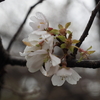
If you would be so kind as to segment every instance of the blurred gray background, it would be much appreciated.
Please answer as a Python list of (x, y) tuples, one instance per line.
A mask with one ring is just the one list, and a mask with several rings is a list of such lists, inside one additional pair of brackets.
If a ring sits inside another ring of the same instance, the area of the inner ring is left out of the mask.
[[(100, 100), (100, 70), (98, 69), (91, 69), (75, 68), (75, 69), (82, 77), (83, 78), (79, 81), (77, 85), (71, 85), (66, 82), (63, 86), (59, 87), (56, 87), (52, 86), (50, 79), (44, 76), (39, 72), (33, 73), (28, 72), (26, 67), (14, 66), (7, 65), (5, 69), (7, 72), (5, 75), (4, 79), (4, 83), (1, 96), (1, 100), (81, 100)], [(45, 1), (39, 4), (34, 8), (33, 9), (28, 18), (20, 34), (13, 44), (10, 53), (12, 55), (20, 58), (19, 52), (23, 52), (23, 51), (25, 47), (21, 40), (26, 37), (27, 37), (28, 34), (32, 32), (32, 28), (29, 25), (30, 20), (30, 16), (34, 16), (36, 11), (41, 12), (45, 15), (49, 22), (51, 28), (52, 27), (57, 28), (58, 24), (60, 24), (64, 25), (68, 22), (71, 22), (71, 26), (69, 28), (73, 33), (73, 39), (79, 39), (85, 28), (90, 17), (91, 13), (91, 12), (95, 7), (95, 0), (45, 0)], [(38, 0), (5, 0), (4, 2), (0, 3), (0, 36), (1, 36), (4, 47), (6, 49), (11, 39), (14, 35), (23, 21), (27, 13), (31, 6), (32, 6), (38, 2)], [(87, 37), (83, 43), (81, 47), (84, 49), (86, 49), (91, 46), (93, 47), (92, 50), (97, 50), (94, 54), (90, 56), (90, 59), (100, 59), (100, 23), (99, 25), (100, 20), (98, 16), (97, 15)]]

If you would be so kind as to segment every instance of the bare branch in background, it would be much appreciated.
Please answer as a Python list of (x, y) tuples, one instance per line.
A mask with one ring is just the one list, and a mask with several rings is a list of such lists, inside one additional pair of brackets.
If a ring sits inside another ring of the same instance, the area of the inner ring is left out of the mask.
[[(97, 5), (100, 0), (95, 0), (95, 1)], [(100, 18), (100, 10), (98, 11), (99, 13), (99, 20)]]
[(6, 1), (4, 0), (0, 0), (0, 2)]
[(25, 18), (17, 31), (11, 40), (7, 48), (8, 53), (9, 52), (13, 43), (16, 39), (20, 33), (27, 19), (33, 8), (34, 8), (39, 4), (43, 2), (45, 0), (39, 0), (36, 4), (31, 7), (30, 8), (25, 17)]
[[(95, 17), (97, 13), (100, 9), (100, 0), (97, 5), (94, 10), (93, 10), (87, 25), (82, 35), (79, 40), (80, 42), (75, 45), (78, 47), (80, 47), (83, 42), (87, 36), (89, 31), (91, 27)], [(74, 58), (76, 56), (77, 52), (77, 50), (79, 49), (75, 48), (73, 54)]]

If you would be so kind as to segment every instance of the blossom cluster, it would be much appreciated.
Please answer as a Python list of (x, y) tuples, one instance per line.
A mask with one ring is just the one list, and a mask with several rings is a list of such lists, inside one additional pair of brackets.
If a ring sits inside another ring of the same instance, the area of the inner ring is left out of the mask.
[[(73, 44), (80, 42), (77, 40), (72, 40), (72, 32), (68, 30), (68, 28), (70, 24), (70, 22), (68, 23), (63, 27), (63, 26), (59, 24), (58, 27), (60, 29), (54, 29), (50, 27), (49, 28), (49, 23), (43, 14), (39, 12), (37, 12), (36, 15), (31, 17), (32, 22), (30, 22), (30, 25), (33, 29), (32, 33), (29, 34), (27, 38), (23, 39), (23, 43), (27, 46), (26, 47), (23, 53), (20, 52), (21, 57), (22, 56), (25, 56), (25, 58), (27, 62), (27, 64), (26, 64), (29, 71), (33, 73), (39, 70), (43, 73), (42, 74), (48, 77), (52, 77), (51, 80), (53, 85), (55, 86), (59, 86), (63, 85), (65, 81), (66, 81), (71, 84), (77, 84), (77, 82), (81, 77), (77, 72), (68, 66), (66, 61), (68, 54), (68, 52), (73, 52), (73, 50), (75, 47)], [(58, 47), (58, 49), (63, 52), (62, 53), (59, 57), (59, 54), (56, 53), (55, 47)], [(82, 52), (82, 50), (79, 51)]]

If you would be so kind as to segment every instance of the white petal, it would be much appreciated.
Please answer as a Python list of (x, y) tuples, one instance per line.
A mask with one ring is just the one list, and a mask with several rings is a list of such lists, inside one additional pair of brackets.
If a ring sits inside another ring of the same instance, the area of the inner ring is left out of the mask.
[(30, 34), (28, 38), (30, 42), (31, 41), (42, 41), (43, 40), (40, 35), (34, 34)]
[(50, 49), (50, 52), (52, 52), (53, 48), (54, 36), (49, 36), (46, 40), (45, 42), (49, 45)]
[(71, 68), (70, 69), (72, 72), (72, 76), (74, 80), (79, 81), (79, 80), (81, 77), (76, 71)]
[(26, 48), (24, 50), (25, 53), (28, 53), (33, 52), (40, 49), (40, 47), (34, 46), (26, 46)]
[(72, 75), (67, 77), (66, 80), (68, 83), (73, 84), (77, 84), (77, 80), (78, 82), (81, 77), (77, 72), (72, 69), (71, 68), (72, 74)]
[(51, 67), (50, 67), (49, 71), (47, 73), (48, 76), (51, 76), (55, 74), (58, 70), (60, 66), (58, 65), (59, 66)]
[(65, 80), (65, 78), (62, 79), (62, 78), (56, 75), (53, 75), (53, 77), (51, 79), (53, 85), (56, 86), (60, 86), (64, 84)]
[(67, 82), (71, 84), (77, 84), (77, 80), (76, 82), (71, 76), (68, 76), (66, 79)]
[(51, 69), (50, 68), (52, 65), (49, 59), (45, 64), (45, 68), (47, 72)]
[(36, 24), (37, 23), (30, 22), (29, 25), (35, 30), (39, 29), (38, 28)]
[(71, 70), (69, 70), (65, 68), (60, 68), (62, 69), (58, 69), (60, 70), (56, 73), (58, 77), (59, 76), (66, 77), (72, 75), (72, 74)]
[(28, 68), (29, 71), (31, 72), (35, 72), (39, 70), (42, 66), (43, 62), (43, 56), (39, 55), (34, 55), (36, 56), (28, 57), (27, 58), (27, 64), (26, 64)]
[(50, 53), (49, 53), (51, 60), (53, 66), (56, 66), (61, 63), (61, 60), (57, 57), (54, 55)]
[(21, 56), (33, 56), (34, 54), (33, 55), (34, 51), (41, 49), (40, 48), (40, 47), (35, 46), (29, 47), (31, 46), (26, 46), (26, 48), (25, 48), (23, 53), (19, 52)]
[(38, 19), (42, 19), (43, 21), (46, 25), (46, 27), (45, 27), (46, 29), (49, 25), (49, 24), (46, 18), (41, 12), (37, 12), (36, 15)]
[(29, 56), (38, 55), (43, 55), (47, 54), (47, 51), (42, 49), (40, 50), (34, 51), (33, 53), (29, 54)]
[(43, 75), (48, 76), (46, 71), (42, 66), (40, 70)]
[[(35, 18), (34, 16), (30, 18), (36, 25), (37, 26), (37, 30), (43, 30), (47, 28), (48, 28), (49, 24), (47, 20), (43, 14), (39, 12), (38, 13), (37, 11), (36, 16)], [(31, 26), (32, 26), (32, 25), (31, 24)], [(33, 29), (34, 29), (34, 28), (33, 27)]]
[(34, 16), (30, 17), (30, 19), (36, 24), (40, 23), (39, 22), (38, 18), (37, 18)]
[(45, 31), (35, 31), (33, 32), (32, 33), (32, 34), (41, 35), (42, 36), (43, 35), (47, 35), (49, 34)]
[(46, 20), (45, 16), (40, 12), (37, 12), (36, 15), (38, 19), (41, 19)]

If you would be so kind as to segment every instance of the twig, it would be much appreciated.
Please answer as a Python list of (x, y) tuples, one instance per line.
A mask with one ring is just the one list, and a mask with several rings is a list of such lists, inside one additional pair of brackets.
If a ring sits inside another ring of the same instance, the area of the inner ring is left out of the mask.
[(67, 65), (72, 68), (76, 67), (81, 68), (94, 68), (92, 69), (100, 68), (100, 60), (86, 60), (79, 62), (77, 61), (79, 60), (70, 60), (72, 61), (69, 61), (68, 60)]
[(8, 61), (7, 59), (7, 64), (13, 65), (26, 66), (26, 60), (22, 59), (15, 58), (11, 56), (10, 55)]
[[(80, 62), (77, 61), (79, 60), (71, 60), (67, 62), (67, 66), (71, 68), (77, 67), (80, 68), (94, 68), (92, 69), (100, 68), (100, 60), (84, 60)], [(19, 65), (21, 67), (22, 66), (26, 66), (26, 60), (19, 59), (13, 58), (12, 59), (8, 59), (10, 60), (6, 63), (12, 65)]]
[(26, 15), (26, 16), (19, 28), (11, 40), (7, 48), (8, 53), (9, 52), (13, 43), (16, 39), (21, 31), (27, 19), (33, 8), (37, 6), (39, 4), (43, 2), (45, 0), (39, 0), (36, 4), (31, 7), (30, 8)]
[[(5, 73), (4, 69), (6, 64), (6, 62), (9, 56), (8, 53), (4, 50), (1, 39), (0, 37), (0, 92), (1, 92), (2, 86), (2, 85), (4, 82), (3, 78), (4, 79), (3, 77)], [(0, 99), (1, 97), (1, 93), (0, 94)]]
[(4, 1), (6, 0), (0, 0), (0, 2)]
[[(82, 35), (79, 40), (80, 42), (75, 45), (78, 47), (80, 47), (83, 42), (87, 36), (89, 31), (91, 27), (95, 17), (97, 13), (100, 9), (100, 0), (99, 2), (94, 10), (93, 10), (87, 25)], [(73, 54), (74, 58), (76, 56), (77, 52), (77, 50), (79, 49), (75, 48)]]

